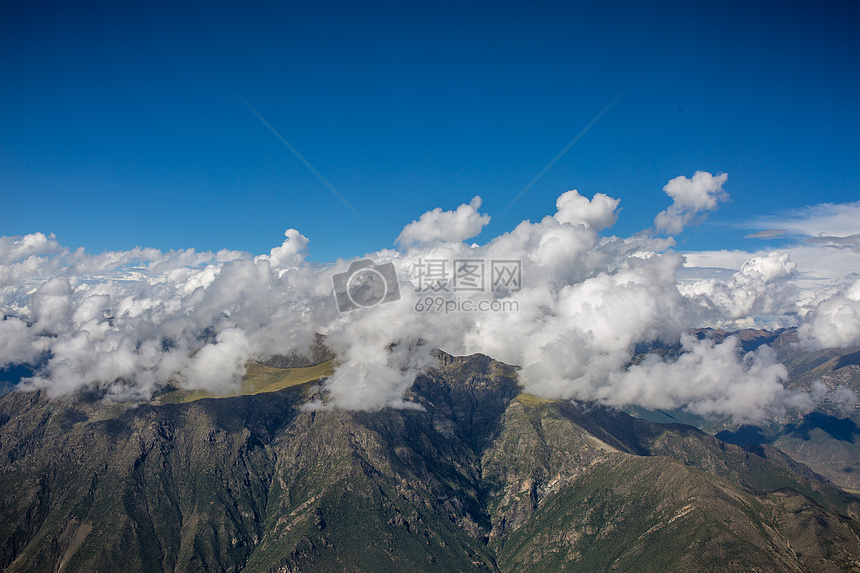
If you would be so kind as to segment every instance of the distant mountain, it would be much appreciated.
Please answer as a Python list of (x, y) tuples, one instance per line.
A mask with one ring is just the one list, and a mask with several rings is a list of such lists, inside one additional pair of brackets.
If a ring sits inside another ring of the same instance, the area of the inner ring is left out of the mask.
[[(687, 425), (653, 423), (596, 405), (544, 401), (521, 393), (512, 368), (485, 356), (453, 357), (439, 352), (439, 367), (416, 379), (406, 397), (424, 409), (365, 412), (306, 408), (318, 387), (312, 382), (275, 384), (279, 390), (225, 398), (191, 397), (133, 407), (92, 400), (48, 400), (43, 394), (14, 392), (0, 398), (0, 564), (4, 571), (286, 571), (760, 571), (860, 571), (860, 498), (840, 490), (771, 445), (734, 446)], [(277, 380), (300, 380), (286, 371)], [(276, 377), (268, 364), (265, 376)]]
[[(719, 342), (730, 336), (737, 337), (743, 350), (749, 352), (766, 344), (775, 350), (778, 360), (787, 367), (789, 375), (787, 385), (789, 389), (813, 392), (815, 383), (823, 384), (827, 394), (818, 405), (816, 410), (805, 415), (789, 415), (760, 426), (736, 426), (726, 419), (707, 419), (690, 414), (682, 410), (662, 411), (651, 411), (640, 408), (627, 408), (628, 412), (638, 417), (659, 422), (680, 422), (696, 426), (726, 441), (744, 446), (768, 444), (775, 446), (796, 460), (807, 465), (840, 487), (860, 493), (860, 403), (849, 405), (833, 402), (834, 390), (847, 387), (860, 397), (860, 347), (837, 349), (805, 350), (799, 345), (796, 329), (727, 331), (703, 327), (692, 333), (701, 339), (707, 338)], [(679, 344), (664, 345), (657, 343), (650, 346), (647, 350), (664, 355), (679, 353), (681, 349)]]

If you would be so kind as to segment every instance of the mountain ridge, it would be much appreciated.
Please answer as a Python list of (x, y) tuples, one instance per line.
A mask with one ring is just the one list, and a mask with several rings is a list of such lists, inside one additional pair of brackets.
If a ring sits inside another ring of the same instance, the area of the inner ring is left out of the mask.
[(455, 357), (439, 352), (439, 366), (417, 379), (404, 396), (424, 409), (365, 412), (306, 408), (320, 388), (312, 382), (264, 394), (196, 400), (188, 403), (127, 406), (48, 399), (43, 394), (15, 392), (0, 399), (0, 488), (7, 494), (0, 503), (0, 565), (7, 571), (111, 571), (119, 561), (130, 571), (348, 571), (369, 570), (458, 571), (625, 570), (678, 571), (694, 569), (793, 571), (860, 570), (860, 499), (837, 488), (775, 449), (764, 445), (758, 452), (723, 442), (689, 426), (658, 425), (594, 404), (548, 402), (522, 394), (513, 368), (482, 355)]

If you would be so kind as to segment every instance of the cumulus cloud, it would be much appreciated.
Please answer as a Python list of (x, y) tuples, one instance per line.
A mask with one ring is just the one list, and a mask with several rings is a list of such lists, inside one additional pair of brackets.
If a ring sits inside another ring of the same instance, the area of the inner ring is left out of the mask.
[(559, 222), (584, 225), (599, 231), (612, 226), (617, 220), (616, 210), (620, 201), (601, 193), (595, 194), (591, 201), (581, 195), (574, 189), (561, 195), (556, 202), (557, 212), (555, 217)]
[(236, 389), (247, 360), (283, 351), (308, 349), (318, 326), (326, 321), (319, 316), (337, 314), (324, 303), (331, 293), (321, 285), (320, 272), (305, 265), (302, 253), (307, 239), (290, 229), (285, 244), (256, 259), (238, 252), (199, 253), (193, 250), (163, 252), (147, 249), (92, 255), (61, 248), (40, 255), (36, 264), (23, 267), (14, 260), (4, 268), (17, 279), (0, 287), (0, 304), (6, 318), (0, 323), (0, 340), (8, 341), (0, 352), (0, 365), (32, 362), (47, 352), (47, 364), (26, 386), (45, 389), (53, 396), (71, 393), (86, 387), (99, 387), (113, 399), (145, 399), (169, 381), (188, 389), (204, 388), (219, 394)]
[(796, 274), (797, 264), (792, 261), (789, 253), (775, 251), (763, 256), (755, 256), (743, 262), (739, 271), (734, 273), (728, 281), (717, 278), (697, 280), (678, 286), (682, 293), (689, 299), (696, 302), (701, 321), (709, 321), (712, 325), (722, 327), (752, 327), (756, 325), (752, 315), (772, 316), (795, 311), (796, 306), (792, 297), (795, 293), (795, 287), (790, 281)]
[(245, 372), (245, 366), (248, 359), (253, 356), (252, 346), (248, 337), (242, 329), (235, 327), (230, 327), (218, 333), (215, 341), (202, 347), (189, 361), (179, 373), (183, 383), (183, 387), (190, 389), (205, 389), (218, 394), (227, 394), (238, 390), (238, 381)]
[(304, 256), (308, 243), (308, 239), (300, 234), (296, 229), (288, 229), (285, 233), (286, 239), (281, 246), (272, 249), (269, 255), (260, 255), (254, 260), (259, 261), (265, 260), (269, 262), (273, 268), (284, 269), (300, 265), (304, 260)]
[(845, 347), (860, 345), (860, 279), (856, 279), (820, 301), (809, 311), (808, 316), (799, 329), (799, 333), (801, 340), (805, 346), (810, 348)]
[(731, 336), (719, 345), (709, 340), (698, 340), (685, 333), (681, 338), (684, 353), (675, 360), (668, 360), (656, 355), (650, 355), (642, 362), (620, 372), (611, 372), (607, 384), (599, 388), (597, 393), (609, 404), (634, 404), (657, 409), (671, 409), (681, 407), (695, 414), (704, 415), (731, 416), (736, 423), (758, 422), (768, 417), (784, 415), (789, 404), (796, 409), (810, 410), (814, 404), (812, 398), (801, 393), (787, 391), (782, 383), (788, 378), (786, 367), (776, 361), (775, 354), (767, 345), (745, 355), (741, 353), (737, 339)]
[(14, 237), (0, 237), (0, 264), (7, 265), (41, 255), (56, 253), (62, 249), (58, 243), (54, 235), (47, 236), (42, 233), (34, 233), (29, 235)]
[(338, 355), (341, 361), (334, 374), (331, 389), (332, 405), (352, 409), (375, 409), (388, 406), (399, 407), (414, 407), (402, 399), (403, 393), (413, 382), (416, 376), (434, 365), (435, 361), (431, 355), (432, 347), (421, 342), (426, 333), (420, 320), (404, 323), (402, 316), (409, 316), (413, 311), (402, 298), (395, 303), (380, 306), (377, 313), (370, 309), (360, 309), (356, 318), (330, 334), (326, 341), (327, 345)]
[[(478, 234), (490, 218), (479, 213), (480, 197), (452, 211), (434, 209), (405, 227), (397, 240), (399, 247), (370, 254), (377, 265), (392, 264), (399, 280), (400, 299), (341, 314), (332, 290), (332, 275), (347, 272), (354, 259), (319, 267), (305, 260), (310, 242), (295, 229), (286, 230), (284, 243), (259, 256), (238, 252), (161, 251), (141, 248), (92, 255), (60, 245), (55, 238), (40, 234), (0, 239), (0, 365), (40, 362), (41, 369), (24, 387), (46, 389), (52, 397), (95, 387), (114, 400), (145, 400), (165, 384), (226, 394), (236, 390), (249, 360), (306, 351), (320, 332), (338, 358), (327, 404), (344, 408), (416, 407), (402, 396), (417, 375), (433, 366), (433, 347), (455, 354), (483, 353), (521, 367), (520, 375), (545, 398), (597, 400), (607, 404), (687, 408), (699, 414), (729, 416), (744, 422), (810, 406), (815, 397), (784, 392), (785, 371), (765, 349), (744, 356), (732, 338), (721, 344), (694, 340), (684, 335), (696, 326), (743, 326), (800, 324), (801, 337), (808, 346), (853, 344), (860, 335), (860, 287), (854, 278), (826, 285), (799, 286), (805, 263), (816, 258), (802, 251), (758, 253), (730, 252), (681, 255), (673, 251), (674, 240), (641, 233), (626, 237), (600, 235), (617, 221), (620, 201), (597, 192), (590, 200), (574, 190), (559, 196), (555, 212), (536, 222), (525, 221), (482, 245), (466, 245), (463, 241)], [(664, 189), (676, 202), (660, 216), (658, 227), (670, 231), (718, 205), (726, 177), (697, 172), (692, 179), (674, 178)], [(681, 356), (670, 361), (652, 355), (640, 361), (636, 353), (642, 343), (683, 341)], [(727, 272), (716, 277), (683, 277), (682, 271), (696, 265), (726, 265)]]
[(656, 229), (660, 232), (670, 234), (677, 234), (699, 214), (716, 209), (719, 203), (728, 199), (728, 194), (721, 189), (727, 178), (727, 174), (723, 173), (716, 176), (704, 171), (697, 171), (691, 179), (681, 176), (674, 178), (667, 183), (663, 189), (673, 200), (672, 206), (657, 215), (654, 222)]
[(416, 244), (431, 244), (438, 241), (447, 242), (460, 242), (478, 235), (484, 226), (488, 224), (491, 216), (477, 212), (482, 203), (481, 197), (477, 196), (468, 204), (461, 205), (454, 211), (443, 211), (440, 207), (425, 213), (417, 220), (407, 225), (396, 239), (396, 243), (405, 246)]
[(40, 344), (27, 324), (19, 318), (13, 316), (4, 318), (0, 323), (0, 367), (11, 364), (18, 364), (29, 363), (35, 360), (44, 344)]

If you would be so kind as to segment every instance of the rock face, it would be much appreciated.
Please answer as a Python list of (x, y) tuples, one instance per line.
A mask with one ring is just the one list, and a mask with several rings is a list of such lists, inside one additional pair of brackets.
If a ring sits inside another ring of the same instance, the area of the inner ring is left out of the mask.
[(768, 445), (743, 449), (684, 425), (658, 425), (601, 407), (565, 402), (548, 403), (521, 393), (513, 369), (482, 355), (460, 358), (441, 354), (438, 368), (416, 380), (406, 396), (424, 409), (363, 412), (305, 408), (311, 384), (271, 393), (177, 404), (122, 406), (83, 401), (50, 401), (41, 394), (13, 392), (0, 399), (0, 563), (4, 571), (518, 571), (860, 571), (860, 499), (826, 483), (814, 473)]

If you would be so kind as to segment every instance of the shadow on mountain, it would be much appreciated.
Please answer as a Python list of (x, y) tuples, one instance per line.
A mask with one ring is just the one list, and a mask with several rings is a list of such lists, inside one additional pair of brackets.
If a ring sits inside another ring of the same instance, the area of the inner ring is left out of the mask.
[(834, 366), (834, 371), (846, 366), (851, 365), (860, 365), (860, 351), (858, 351), (853, 353), (844, 355), (839, 358)]
[(716, 434), (715, 437), (725, 442), (744, 447), (756, 446), (766, 444), (770, 444), (774, 439), (764, 434), (761, 427), (753, 425), (744, 425), (734, 431), (724, 430)]
[[(800, 425), (788, 424), (779, 435), (793, 437), (807, 442), (812, 439), (811, 433), (818, 428), (834, 439), (843, 442), (854, 443), (856, 438), (860, 433), (860, 428), (851, 418), (838, 418), (819, 412), (812, 412), (804, 417)], [(745, 425), (734, 431), (724, 430), (716, 434), (715, 437), (725, 442), (747, 448), (753, 446), (771, 444), (780, 436), (767, 435), (761, 426)]]
[(813, 412), (804, 417), (803, 422), (795, 428), (791, 426), (787, 426), (785, 430), (785, 434), (792, 434), (803, 440), (809, 440), (811, 432), (816, 429), (820, 429), (828, 434), (836, 440), (852, 443), (854, 443), (855, 437), (860, 434), (860, 429), (854, 421), (848, 418), (841, 419), (818, 412)]

